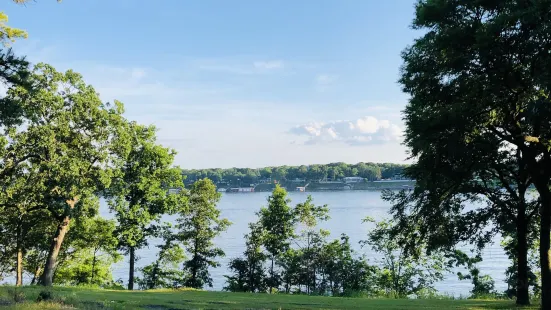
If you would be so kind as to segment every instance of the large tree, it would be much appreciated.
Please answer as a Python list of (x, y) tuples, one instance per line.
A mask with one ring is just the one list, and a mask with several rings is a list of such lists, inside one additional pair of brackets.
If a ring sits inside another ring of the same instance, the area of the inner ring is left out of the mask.
[(28, 79), (32, 87), (14, 84), (10, 87), (4, 99), (17, 107), (20, 112), (17, 118), (12, 118), (3, 123), (6, 136), (2, 151), (3, 158), (2, 165), (4, 176), (9, 174), (22, 164), (28, 165), (34, 181), (29, 183), (29, 194), (40, 193), (41, 199), (39, 209), (48, 212), (48, 216), (42, 219), (57, 225), (51, 244), (43, 274), (43, 284), (51, 285), (57, 257), (72, 218), (80, 216), (90, 207), (97, 192), (109, 184), (111, 173), (109, 164), (117, 136), (118, 129), (124, 121), (121, 115), (123, 111), (122, 104), (116, 102), (113, 107), (102, 102), (93, 88), (83, 82), (80, 75), (72, 71), (62, 73), (47, 65), (38, 64)]
[(132, 290), (134, 286), (134, 277), (136, 257), (136, 251), (148, 244), (148, 238), (155, 235), (159, 230), (162, 215), (176, 212), (181, 208), (185, 208), (185, 198), (181, 192), (172, 193), (170, 189), (179, 190), (183, 188), (182, 176), (179, 168), (173, 166), (175, 151), (156, 144), (155, 127), (151, 126), (143, 126), (132, 122), (126, 125), (124, 133), (127, 137), (127, 144), (123, 145), (117, 150), (120, 155), (116, 160), (117, 172), (110, 187), (106, 192), (107, 200), (110, 207), (114, 212), (118, 223), (115, 232), (119, 239), (119, 248), (129, 254), (129, 272), (128, 289)]
[[(405, 91), (412, 96), (405, 112), (406, 126), (406, 142), (413, 158), (446, 164), (459, 170), (467, 166), (464, 161), (469, 153), (476, 159), (506, 148), (519, 153), (518, 169), (526, 173), (538, 191), (541, 203), (540, 214), (540, 254), (542, 285), (542, 309), (551, 309), (551, 269), (550, 260), (551, 196), (550, 184), (551, 174), (551, 106), (550, 102), (551, 82), (551, 21), (551, 0), (511, 1), (444, 0), (421, 0), (417, 2), (414, 28), (426, 31), (403, 54), (404, 64), (401, 82)], [(483, 149), (479, 141), (494, 141), (492, 149)], [(438, 195), (446, 194), (446, 188), (442, 186)], [(463, 150), (458, 154), (456, 144), (460, 145)]]

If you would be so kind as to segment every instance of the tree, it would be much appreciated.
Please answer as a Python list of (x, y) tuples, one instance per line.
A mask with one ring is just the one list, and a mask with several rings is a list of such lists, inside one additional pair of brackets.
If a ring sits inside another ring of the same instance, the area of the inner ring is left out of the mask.
[(217, 192), (214, 184), (208, 179), (203, 179), (194, 183), (191, 187), (188, 195), (189, 207), (189, 211), (181, 213), (178, 219), (178, 237), (184, 244), (191, 258), (184, 263), (184, 268), (187, 274), (184, 282), (186, 286), (196, 288), (202, 288), (206, 284), (212, 288), (212, 281), (208, 269), (210, 267), (218, 267), (219, 265), (215, 258), (225, 255), (222, 249), (215, 247), (213, 239), (228, 229), (226, 228), (232, 224), (226, 219), (220, 218), (220, 211), (216, 206), (220, 199), (221, 194)]
[(322, 230), (316, 231), (315, 228), (318, 224), (319, 221), (327, 221), (329, 218), (329, 210), (327, 205), (319, 206), (314, 206), (312, 196), (309, 194), (305, 202), (297, 204), (293, 211), (295, 215), (296, 222), (304, 227), (295, 242), (303, 252), (302, 257), (304, 260), (306, 280), (306, 288), (308, 294), (312, 291), (314, 291), (316, 286), (316, 271), (313, 263), (316, 259), (322, 245), (329, 233), (328, 231)]
[(470, 257), (465, 253), (456, 249), (451, 255), (451, 260), (447, 263), (451, 267), (455, 265), (455, 267), (466, 266), (468, 273), (466, 274), (459, 272), (457, 273), (459, 280), (470, 280), (473, 284), (473, 288), (471, 291), (471, 298), (479, 298), (491, 294), (495, 294), (494, 287), (495, 283), (489, 275), (481, 275), (480, 270), (476, 265), (483, 260), (479, 252), (475, 257)]
[[(551, 46), (549, 27), (551, 2), (547, 0), (527, 1), (432, 1), (424, 0), (417, 3), (414, 28), (427, 31), (403, 53), (404, 63), (401, 82), (411, 99), (405, 111), (406, 125), (406, 143), (414, 158), (421, 158), (425, 154), (461, 168), (466, 156), (457, 156), (453, 148), (455, 143), (468, 146), (473, 152), (481, 146), (477, 142), (473, 145), (467, 142), (480, 137), (493, 139), (499, 142), (497, 147), (507, 147), (520, 153), (522, 170), (527, 173), (538, 192), (541, 203), (540, 218), (540, 259), (542, 279), (542, 309), (551, 309), (551, 275), (550, 254), (551, 200), (550, 180), (551, 176), (551, 152), (548, 146), (551, 133), (549, 100), (551, 55), (547, 52)], [(446, 149), (438, 147), (448, 140)]]
[(117, 130), (122, 121), (122, 104), (116, 102), (114, 109), (107, 104), (102, 103), (94, 89), (83, 82), (80, 75), (71, 71), (63, 73), (57, 72), (53, 67), (43, 64), (37, 65), (29, 78), (29, 82), (34, 86), (30, 89), (20, 85), (12, 85), (4, 99), (17, 106), (25, 120), (23, 127), (13, 122), (3, 123), (9, 140), (4, 146), (3, 166), (5, 175), (9, 174), (18, 166), (24, 163), (30, 166), (30, 170), (35, 172), (32, 191), (40, 193), (43, 198), (39, 207), (50, 214), (42, 220), (49, 219), (58, 226), (54, 234), (43, 274), (43, 284), (51, 285), (57, 257), (72, 218), (85, 214), (97, 192), (109, 184), (110, 172), (107, 168)]
[(104, 284), (101, 277), (99, 280), (96, 276), (98, 270), (97, 266), (102, 262), (109, 267), (111, 262), (118, 262), (121, 258), (117, 250), (118, 240), (115, 233), (116, 225), (115, 220), (107, 220), (98, 216), (92, 218), (83, 218), (76, 221), (71, 234), (68, 238), (68, 242), (72, 248), (85, 249), (87, 253), (87, 259), (91, 260), (90, 264), (89, 277), (80, 281), (83, 283), (97, 285)]
[(270, 270), (269, 289), (272, 294), (273, 288), (278, 287), (279, 282), (274, 271), (275, 260), (289, 248), (290, 244), (290, 240), (294, 234), (294, 216), (292, 208), (289, 207), (290, 199), (287, 198), (287, 192), (278, 185), (268, 198), (268, 206), (261, 209), (258, 215), (261, 225), (265, 232), (264, 242), (264, 246), (270, 255), (271, 265)]
[(376, 269), (372, 266), (368, 265), (363, 257), (358, 258), (356, 252), (352, 249), (348, 235), (342, 234), (340, 238), (331, 242), (323, 244), (318, 255), (318, 269), (320, 270), (321, 278), (318, 285), (317, 291), (322, 294), (329, 294), (333, 296), (350, 296), (357, 294), (365, 293), (370, 294), (374, 287), (374, 276)]
[[(519, 280), (519, 258), (517, 254), (518, 245), (518, 241), (515, 234), (504, 236), (501, 244), (507, 256), (509, 257), (511, 264), (507, 269), (505, 273), (506, 275), (506, 282), (508, 287), (505, 293), (509, 298), (518, 297), (519, 283), (523, 280)], [(541, 280), (536, 273), (539, 265), (538, 254), (538, 248), (537, 237), (539, 234), (537, 230), (531, 229), (528, 234), (528, 250), (526, 279), (527, 283), (526, 287), (532, 287), (533, 296), (538, 296), (540, 292), (540, 284)]]
[(130, 258), (128, 290), (133, 290), (136, 255), (136, 250), (146, 246), (148, 237), (153, 236), (157, 233), (162, 215), (180, 211), (186, 207), (185, 199), (183, 192), (171, 194), (170, 189), (183, 189), (183, 183), (179, 168), (172, 167), (175, 151), (156, 144), (155, 130), (154, 126), (142, 126), (133, 122), (126, 125), (124, 134), (128, 135), (127, 144), (121, 146), (117, 160), (117, 174), (113, 179), (112, 184), (106, 193), (109, 206), (114, 211), (118, 224), (115, 232), (119, 239), (119, 248), (129, 254)]
[(243, 258), (235, 258), (230, 261), (229, 265), (229, 269), (234, 272), (234, 276), (225, 276), (227, 280), (227, 286), (223, 289), (234, 292), (261, 292), (266, 291), (266, 277), (264, 265), (267, 258), (266, 254), (262, 250), (262, 246), (265, 232), (259, 223), (249, 223), (249, 233), (245, 235), (246, 245)]
[[(499, 232), (503, 235), (512, 236), (517, 240), (513, 254), (517, 261), (517, 303), (524, 304), (529, 303), (528, 235), (537, 221), (538, 201), (527, 197), (527, 191), (531, 180), (521, 165), (520, 155), (505, 148), (499, 149), (493, 144), (497, 142), (488, 137), (470, 140), (470, 144), (478, 144), (471, 154), (471, 147), (458, 143), (454, 143), (454, 159), (462, 158), (462, 165), (451, 164), (447, 161), (441, 161), (438, 153), (425, 152), (415, 165), (406, 169), (406, 173), (417, 180), (415, 191), (396, 193), (388, 191), (384, 193), (384, 199), (391, 201), (393, 205), (392, 212), (397, 224), (394, 230), (404, 243), (408, 243), (410, 247), (416, 247), (416, 242), (428, 243), (430, 249), (451, 250), (458, 242), (470, 242), (480, 249), (490, 242), (492, 237)], [(450, 140), (442, 141), (438, 146), (444, 149)], [(473, 208), (468, 204), (476, 204), (478, 208)], [(488, 230), (488, 225), (494, 229)]]
[(180, 268), (180, 265), (185, 261), (185, 253), (175, 237), (168, 227), (162, 234), (165, 242), (162, 244), (157, 246), (160, 250), (155, 261), (149, 265), (141, 268), (142, 278), (138, 278), (136, 282), (137, 282), (141, 289), (170, 288), (175, 288), (182, 285), (184, 280), (185, 274)]
[(36, 183), (37, 179), (34, 177), (36, 173), (28, 163), (23, 163), (13, 168), (11, 173), (0, 179), (2, 183), (2, 191), (0, 194), (0, 224), (2, 228), (2, 239), (0, 242), (4, 247), (2, 254), (5, 261), (4, 266), (15, 266), (16, 276), (16, 285), (21, 286), (23, 281), (24, 259), (25, 253), (35, 245), (33, 243), (37, 241), (36, 237), (50, 231), (50, 225), (42, 223), (44, 218), (49, 216), (48, 212), (43, 209), (41, 203), (42, 193), (35, 190), (41, 185)]
[(364, 246), (367, 245), (371, 246), (373, 250), (383, 255), (380, 265), (377, 282), (379, 287), (384, 290), (385, 294), (398, 298), (404, 298), (410, 295), (419, 293), (425, 290), (433, 290), (433, 283), (443, 279), (444, 272), (447, 268), (445, 262), (445, 257), (439, 253), (432, 253), (426, 256), (420, 243), (416, 251), (413, 256), (403, 249), (393, 237), (391, 230), (394, 224), (390, 221), (381, 221), (376, 223), (372, 218), (367, 217), (364, 222), (377, 224), (368, 234), (368, 239), (361, 242)]

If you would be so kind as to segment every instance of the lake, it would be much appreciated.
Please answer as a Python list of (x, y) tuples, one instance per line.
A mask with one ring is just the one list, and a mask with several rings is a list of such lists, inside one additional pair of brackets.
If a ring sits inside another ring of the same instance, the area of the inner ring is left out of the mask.
[[(330, 210), (330, 220), (321, 223), (320, 227), (329, 230), (331, 234), (330, 239), (337, 238), (343, 233), (348, 235), (352, 244), (358, 252), (366, 254), (369, 260), (373, 263), (380, 257), (367, 248), (361, 248), (358, 242), (366, 238), (366, 234), (372, 226), (362, 223), (363, 218), (370, 216), (378, 220), (388, 218), (388, 212), (390, 204), (382, 200), (380, 191), (341, 191), (337, 192), (290, 192), (289, 197), (294, 205), (305, 200), (308, 195), (312, 195), (315, 205), (327, 204)], [(218, 259), (222, 266), (211, 270), (211, 275), (213, 279), (213, 290), (221, 290), (225, 285), (224, 275), (230, 274), (227, 268), (229, 260), (242, 254), (245, 245), (243, 235), (248, 232), (248, 223), (256, 220), (256, 213), (261, 207), (266, 205), (266, 200), (270, 193), (266, 192), (256, 192), (258, 193), (223, 194), (218, 206), (222, 215), (233, 223), (225, 233), (216, 239), (215, 243), (225, 251), (226, 257)], [(505, 270), (510, 263), (499, 244), (500, 239), (496, 237), (495, 241), (492, 245), (488, 246), (483, 254), (484, 261), (479, 264), (482, 274), (489, 274), (495, 281), (497, 291), (504, 291), (507, 287), (505, 283)], [(445, 280), (436, 284), (436, 288), (441, 292), (457, 296), (462, 295), (468, 295), (473, 285), (468, 281), (458, 281), (456, 274), (449, 274)], [(149, 247), (138, 251), (139, 260), (135, 265), (139, 267), (149, 264), (154, 260), (158, 249), (154, 246), (161, 240), (151, 240)], [(128, 260), (126, 259), (113, 266), (113, 274), (115, 279), (121, 279), (126, 282), (128, 278)], [(111, 217), (104, 203), (102, 203), (101, 212), (103, 216)], [(165, 219), (171, 221), (170, 217)]]

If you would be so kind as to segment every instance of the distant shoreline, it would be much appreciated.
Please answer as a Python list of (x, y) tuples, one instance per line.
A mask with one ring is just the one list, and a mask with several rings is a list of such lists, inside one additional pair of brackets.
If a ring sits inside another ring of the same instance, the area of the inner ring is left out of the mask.
[[(394, 190), (412, 190), (415, 185), (415, 181), (411, 180), (394, 180), (390, 181), (360, 182), (355, 183), (335, 182), (309, 182), (305, 184), (299, 184), (290, 182), (286, 182), (279, 184), (289, 192), (325, 192), (329, 191), (334, 192), (356, 191), (360, 190), (371, 191)], [(219, 192), (224, 192), (233, 194), (238, 193), (271, 192), (275, 186), (275, 184), (257, 184), (246, 187), (237, 187), (227, 188), (219, 187)]]

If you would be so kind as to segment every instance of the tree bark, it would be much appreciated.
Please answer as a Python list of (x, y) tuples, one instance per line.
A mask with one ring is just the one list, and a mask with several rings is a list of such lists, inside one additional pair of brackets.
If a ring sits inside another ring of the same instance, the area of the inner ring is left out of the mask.
[(21, 223), (18, 224), (18, 225), (16, 245), (17, 249), (16, 273), (16, 286), (22, 286), (23, 263), (23, 259), (22, 238), (22, 230)]
[(198, 286), (197, 275), (198, 263), (197, 265), (198, 255), (198, 251), (197, 246), (198, 248), (198, 241), (196, 237), (194, 240), (194, 246), (193, 257), (192, 262), (193, 260), (192, 279), (192, 287), (195, 288), (201, 288), (199, 287)]
[(94, 249), (93, 259), (92, 263), (91, 276), (91, 284), (93, 284), (94, 280), (95, 271), (96, 259), (97, 253), (97, 249)]
[(542, 194), (540, 190), (540, 196), (542, 204), (540, 214), (541, 214), (540, 225), (540, 247), (539, 249), (542, 287), (541, 296), (541, 309), (546, 310), (551, 309), (551, 246), (551, 206), (551, 202), (549, 190), (547, 188), (547, 192)]
[(271, 266), (270, 277), (271, 277), (270, 282), (270, 284), (269, 291), (271, 295), (273, 293), (274, 275), (274, 257), (272, 256), (271, 262)]
[(52, 286), (53, 282), (53, 277), (57, 259), (61, 248), (62, 243), (67, 232), (69, 227), (70, 221), (70, 216), (65, 216), (60, 224), (59, 224), (53, 239), (52, 242), (45, 265), (41, 283), (44, 286)]
[[(527, 241), (528, 225), (526, 217), (526, 207), (523, 201), (519, 205), (517, 224), (517, 280), (516, 305), (529, 305), (530, 303), (529, 293), (528, 266), (528, 245)], [(519, 198), (523, 200), (523, 197)]]
[(129, 275), (128, 286), (128, 290), (133, 290), (134, 286), (134, 277), (135, 253), (135, 249), (134, 247), (130, 247), (129, 253), (130, 255), (130, 262)]
[(40, 274), (41, 270), (40, 266), (38, 266), (35, 271), (31, 282), (30, 285), (34, 285), (37, 284), (38, 279), (40, 278)]

